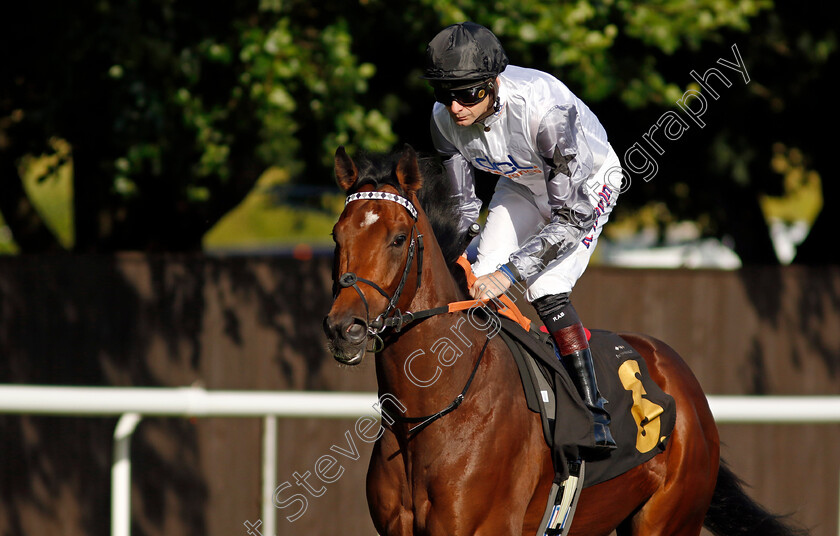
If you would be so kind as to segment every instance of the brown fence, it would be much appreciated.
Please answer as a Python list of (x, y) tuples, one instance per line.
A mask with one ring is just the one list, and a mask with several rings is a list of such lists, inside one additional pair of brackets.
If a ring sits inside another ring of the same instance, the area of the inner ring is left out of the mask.
[[(330, 303), (330, 259), (303, 261), (265, 257), (210, 258), (202, 256), (151, 256), (128, 254), (111, 257), (21, 257), (0, 259), (0, 382), (62, 385), (181, 386), (197, 383), (209, 389), (374, 391), (372, 363), (351, 369), (338, 367), (326, 351), (320, 323)], [(685, 357), (709, 394), (840, 394), (840, 268), (748, 268), (738, 272), (590, 269), (574, 292), (575, 305), (588, 326), (649, 333), (666, 341)], [(244, 535), (260, 515), (260, 419), (147, 419), (142, 422), (132, 442), (134, 535)], [(106, 535), (109, 528), (111, 437), (116, 419), (0, 416), (0, 535)], [(840, 463), (840, 427), (833, 425), (723, 425), (723, 454), (738, 474), (752, 485), (751, 494), (775, 512), (790, 512), (817, 536), (837, 535)], [(278, 535), (373, 535), (362, 488), (369, 449), (361, 445), (360, 458), (341, 463), (346, 472), (319, 497), (310, 497), (306, 513), (292, 524), (283, 518), (298, 509), (278, 510)], [(288, 420), (280, 422), (278, 482), (295, 484), (332, 445), (343, 445), (352, 420)]]

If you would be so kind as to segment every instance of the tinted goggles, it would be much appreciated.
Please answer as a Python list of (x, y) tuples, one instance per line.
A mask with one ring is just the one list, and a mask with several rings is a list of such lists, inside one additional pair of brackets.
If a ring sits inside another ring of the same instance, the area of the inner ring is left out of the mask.
[(453, 99), (463, 106), (472, 106), (481, 102), (489, 95), (489, 82), (482, 82), (481, 84), (465, 88), (455, 89), (446, 89), (438, 87), (434, 87), (434, 92), (435, 100), (448, 107)]

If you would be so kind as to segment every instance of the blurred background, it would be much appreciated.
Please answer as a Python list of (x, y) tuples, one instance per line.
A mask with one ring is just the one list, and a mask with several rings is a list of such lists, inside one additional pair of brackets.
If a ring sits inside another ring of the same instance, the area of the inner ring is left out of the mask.
[[(837, 20), (829, 3), (717, 0), (678, 1), (414, 0), (197, 2), (101, 0), (81, 3), (11, 2), (2, 7), (0, 73), (0, 383), (107, 386), (204, 386), (210, 389), (375, 391), (372, 364), (340, 370), (327, 353), (320, 323), (330, 304), (331, 229), (344, 205), (332, 171), (332, 156), (340, 144), (352, 154), (398, 150), (405, 143), (432, 155), (428, 124), (434, 97), (421, 76), (426, 44), (445, 25), (470, 19), (498, 34), (513, 64), (542, 69), (562, 79), (600, 117), (619, 156), (639, 143), (659, 169), (649, 181), (633, 174), (576, 293), (576, 306), (591, 327), (645, 331), (667, 341), (685, 356), (710, 394), (840, 394), (840, 252), (829, 205), (839, 188), (830, 166), (836, 113), (832, 97), (838, 70)], [(259, 421), (151, 419), (140, 427), (135, 443), (134, 534), (246, 534), (243, 522), (259, 516)], [(115, 420), (4, 416), (0, 418), (0, 534), (107, 534), (110, 438)], [(723, 426), (734, 469), (755, 486), (755, 496), (777, 511), (791, 512), (818, 535), (837, 534), (840, 432), (836, 426)], [(280, 524), (278, 534), (325, 534), (319, 523), (343, 523), (347, 534), (372, 534), (362, 492), (365, 452), (319, 506), (296, 524)], [(279, 483), (302, 471), (343, 437), (348, 421), (294, 421), (282, 424)], [(676, 104), (689, 89), (707, 95), (702, 127)], [(685, 121), (684, 132), (670, 140), (654, 129), (669, 112)], [(694, 79), (716, 67), (732, 84), (709, 78), (718, 99)], [(479, 196), (490, 198), (495, 179), (479, 175)], [(736, 62), (736, 46), (750, 80), (718, 61)]]
[[(227, 2), (212, 9), (192, 2), (91, 2), (68, 8), (41, 2), (15, 2), (6, 7), (0, 103), (0, 251), (7, 253), (108, 253), (118, 251), (281, 251), (303, 244), (322, 249), (341, 206), (330, 165), (338, 144), (350, 151), (388, 151), (410, 142), (419, 151), (431, 152), (428, 123), (433, 97), (421, 74), (426, 43), (443, 26), (470, 18), (499, 34), (513, 63), (545, 70), (558, 76), (596, 112), (621, 156), (637, 141), (655, 158), (660, 171), (648, 183), (637, 177), (606, 233), (612, 246), (649, 248), (682, 245), (683, 256), (649, 260), (673, 265), (811, 263), (835, 262), (839, 255), (825, 229), (833, 227), (821, 206), (838, 187), (829, 174), (832, 135), (826, 128), (836, 116), (831, 100), (837, 64), (835, 20), (823, 6), (771, 1), (629, 2), (497, 2), (407, 1), (396, 8), (388, 2), (305, 2), (264, 0), (260, 2)], [(709, 83), (721, 97), (710, 99), (700, 128), (675, 104), (687, 89), (701, 89), (689, 74), (715, 67), (734, 84), (728, 88), (712, 77)], [(664, 154), (658, 154), (642, 139), (666, 110), (681, 113), (689, 128), (674, 142), (654, 134)], [(715, 62), (721, 58), (734, 63), (733, 44), (744, 60), (751, 81)], [(604, 262), (623, 262), (612, 247), (601, 247)]]

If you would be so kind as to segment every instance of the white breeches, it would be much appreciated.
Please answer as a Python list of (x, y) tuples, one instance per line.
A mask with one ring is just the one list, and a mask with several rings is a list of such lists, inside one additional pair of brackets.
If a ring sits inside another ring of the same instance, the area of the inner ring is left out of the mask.
[[(502, 176), (498, 182), (489, 206), (488, 218), (480, 236), (476, 261), (473, 265), (474, 275), (479, 276), (494, 272), (499, 266), (508, 262), (510, 255), (550, 221), (550, 208), (547, 195), (537, 196), (530, 189)], [(543, 271), (527, 279), (525, 297), (530, 302), (546, 295), (570, 292), (585, 270), (603, 228), (607, 222), (617, 199), (622, 184), (620, 162), (615, 152), (611, 150), (598, 172), (587, 180), (586, 187), (590, 200), (598, 215), (595, 226), (587, 233), (579, 244), (565, 256), (548, 264)]]

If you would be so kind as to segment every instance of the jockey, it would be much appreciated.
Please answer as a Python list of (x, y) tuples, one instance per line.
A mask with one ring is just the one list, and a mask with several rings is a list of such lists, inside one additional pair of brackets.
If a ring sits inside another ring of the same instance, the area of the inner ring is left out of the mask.
[(436, 102), (432, 110), (431, 133), (460, 205), (462, 232), (478, 219), (481, 202), (475, 195), (474, 182), (475, 168), (499, 176), (489, 207), (488, 218), (480, 236), (474, 271), (478, 278), (470, 290), (475, 299), (493, 298), (507, 291), (513, 284), (525, 283), (525, 297), (534, 307), (556, 343), (556, 350), (593, 418), (596, 452), (602, 455), (616, 447), (609, 428), (610, 418), (597, 386), (593, 363), (584, 328), (569, 298), (573, 286), (584, 271), (617, 198), (620, 180), (606, 180), (614, 173), (621, 178), (620, 162), (607, 140), (607, 134), (594, 113), (559, 80), (545, 72), (511, 65), (499, 39), (488, 29), (470, 21), (446, 27), (429, 42), (424, 77), (433, 86)]

